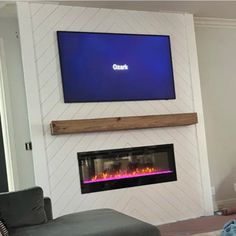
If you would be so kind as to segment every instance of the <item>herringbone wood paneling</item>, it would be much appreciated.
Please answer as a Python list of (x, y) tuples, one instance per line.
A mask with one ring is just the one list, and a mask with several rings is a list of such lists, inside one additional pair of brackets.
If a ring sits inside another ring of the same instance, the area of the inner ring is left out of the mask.
[[(31, 3), (31, 14), (38, 79), (46, 150), (53, 207), (55, 216), (73, 212), (104, 207), (112, 208), (151, 223), (157, 224), (204, 215), (203, 202), (203, 194), (195, 126), (126, 131), (55, 136), (50, 135), (49, 123), (53, 120), (94, 118), (159, 114), (168, 114), (186, 112), (193, 112), (193, 99), (191, 77), (189, 65), (189, 55), (187, 44), (184, 14), (174, 14), (87, 8)], [(177, 99), (166, 101), (145, 101), (131, 102), (68, 104), (63, 103), (63, 98), (56, 35), (57, 30), (131, 33), (160, 34), (170, 35), (173, 61), (175, 83)], [(174, 143), (178, 178), (177, 182), (158, 184), (82, 195), (80, 191), (79, 172), (77, 160), (77, 152), (84, 151), (161, 144)]]

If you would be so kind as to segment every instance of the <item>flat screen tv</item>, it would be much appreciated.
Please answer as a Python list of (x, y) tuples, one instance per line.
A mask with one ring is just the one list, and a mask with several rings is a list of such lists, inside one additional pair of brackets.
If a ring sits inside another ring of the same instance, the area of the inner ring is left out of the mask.
[(120, 34), (112, 33), (69, 32), (63, 31), (58, 31), (57, 34), (62, 80), (63, 86), (64, 102), (68, 103), (77, 102), (92, 102), (115, 101), (159, 100), (175, 99), (175, 93), (170, 41), (170, 37), (163, 35)]

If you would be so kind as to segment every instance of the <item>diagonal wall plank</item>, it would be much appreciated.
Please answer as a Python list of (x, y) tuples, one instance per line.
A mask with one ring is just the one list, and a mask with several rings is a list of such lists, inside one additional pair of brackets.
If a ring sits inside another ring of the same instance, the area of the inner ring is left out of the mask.
[[(97, 118), (105, 117), (170, 114), (186, 112), (194, 112), (193, 103), (192, 83), (189, 65), (189, 58), (184, 14), (178, 14), (113, 10), (75, 7), (30, 3), (31, 17), (34, 33), (34, 43), (41, 105), (45, 144), (53, 208), (55, 216), (73, 212), (106, 207), (112, 208), (157, 225), (157, 224), (169, 222), (187, 218), (194, 218), (204, 214), (203, 203), (203, 194), (199, 161), (198, 146), (195, 127), (166, 128), (141, 130), (109, 132), (108, 133), (78, 134), (59, 137), (50, 136), (49, 123), (53, 120)], [(63, 104), (63, 98), (57, 44), (55, 33), (58, 30), (110, 32), (161, 34), (169, 34), (171, 38), (171, 43), (177, 99), (169, 101), (150, 101), (128, 102), (83, 104)], [(80, 192), (80, 185), (77, 161), (77, 152), (86, 151), (159, 144), (174, 143), (178, 182), (151, 185), (83, 195)]]

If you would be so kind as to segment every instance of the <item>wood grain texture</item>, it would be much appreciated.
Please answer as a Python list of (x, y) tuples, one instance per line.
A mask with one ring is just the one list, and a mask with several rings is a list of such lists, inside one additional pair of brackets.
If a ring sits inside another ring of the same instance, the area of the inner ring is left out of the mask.
[(197, 117), (197, 113), (185, 113), (181, 114), (175, 114), (159, 115), (139, 116), (123, 117), (107, 118), (91, 119), (71, 120), (51, 121), (51, 132), (53, 135), (78, 133), (93, 132), (109, 131), (124, 130), (139, 129), (150, 128), (169, 127), (189, 125), (196, 124), (198, 121)]

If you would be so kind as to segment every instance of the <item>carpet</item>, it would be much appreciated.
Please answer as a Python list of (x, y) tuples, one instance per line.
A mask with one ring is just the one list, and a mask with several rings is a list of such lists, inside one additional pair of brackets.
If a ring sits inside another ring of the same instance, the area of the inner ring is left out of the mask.
[(217, 231), (215, 231), (206, 233), (194, 234), (190, 236), (220, 236), (221, 230)]
[[(158, 226), (162, 236), (194, 236), (219, 236), (219, 233), (217, 235), (217, 231), (220, 232), (220, 229), (222, 229), (225, 223), (229, 221), (229, 220), (236, 219), (236, 215), (231, 215), (229, 216), (209, 216), (193, 219), (181, 221)], [(205, 233), (208, 232), (210, 233)]]

